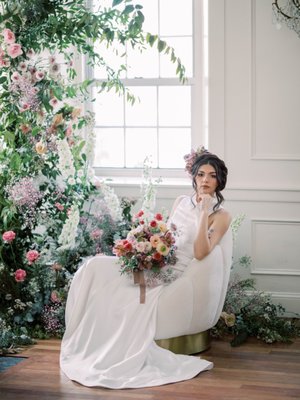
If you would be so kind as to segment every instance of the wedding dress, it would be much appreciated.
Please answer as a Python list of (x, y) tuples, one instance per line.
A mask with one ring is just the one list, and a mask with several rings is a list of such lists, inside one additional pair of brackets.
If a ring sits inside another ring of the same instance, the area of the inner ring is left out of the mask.
[[(144, 304), (139, 303), (139, 286), (133, 284), (132, 280), (119, 272), (120, 267), (117, 257), (103, 256), (95, 256), (85, 261), (75, 274), (69, 291), (66, 308), (66, 329), (61, 343), (60, 365), (62, 370), (69, 378), (86, 386), (98, 386), (115, 389), (150, 387), (191, 379), (201, 372), (212, 368), (214, 364), (197, 356), (175, 354), (158, 346), (154, 340), (156, 328), (156, 317), (158, 300), (161, 293), (164, 289), (163, 285), (146, 288), (146, 300)], [(178, 233), (177, 243), (178, 247), (177, 254), (178, 260), (174, 267), (179, 274), (193, 258), (193, 243), (198, 227), (199, 204), (195, 207), (192, 203), (190, 197), (186, 196), (181, 200), (174, 213), (171, 220), (176, 225)]]

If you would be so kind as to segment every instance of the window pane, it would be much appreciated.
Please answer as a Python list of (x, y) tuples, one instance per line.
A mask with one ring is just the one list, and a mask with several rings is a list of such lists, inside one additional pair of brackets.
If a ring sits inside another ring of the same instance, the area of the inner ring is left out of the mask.
[(159, 125), (166, 126), (191, 126), (191, 101), (190, 86), (176, 86), (174, 87), (159, 87)]
[(158, 77), (159, 71), (159, 53), (155, 46), (152, 48), (146, 48), (142, 53), (137, 49), (133, 49), (130, 47), (128, 47), (127, 56), (127, 78), (138, 78), (143, 77), (145, 78)]
[(136, 125), (143, 126), (156, 126), (157, 122), (157, 87), (129, 87), (130, 92), (136, 97), (136, 102), (132, 105), (126, 101), (125, 106), (125, 116), (126, 124), (136, 126)]
[(171, 0), (160, 0), (160, 35), (164, 36), (173, 35), (192, 35), (192, 0)]
[(95, 87), (93, 90), (93, 98), (96, 98), (96, 100), (93, 104), (93, 109), (95, 113), (96, 125), (113, 126), (122, 126), (124, 123), (124, 115), (123, 96), (120, 96), (113, 91), (107, 92), (97, 93), (97, 89)]
[[(186, 69), (186, 77), (193, 77), (193, 45), (191, 37), (181, 37), (183, 38), (175, 37), (161, 38), (166, 41), (168, 45), (174, 48), (176, 56), (179, 57), (182, 63)], [(160, 54), (160, 77), (177, 77), (176, 72), (176, 64), (172, 63), (168, 55)]]
[(152, 161), (152, 165), (155, 169), (157, 166), (157, 130), (152, 128), (127, 128), (126, 131), (126, 167), (138, 168), (142, 168), (144, 161), (146, 157), (150, 157)]
[(184, 155), (189, 153), (191, 148), (191, 129), (171, 128), (160, 128), (159, 131), (159, 168), (184, 168), (185, 164), (183, 158)]
[[(101, 55), (105, 61), (108, 65), (110, 67), (114, 70), (119, 70), (122, 65), (126, 65), (126, 58), (125, 56), (126, 48), (118, 42), (114, 41), (113, 45), (108, 47), (105, 42), (101, 43), (96, 43), (94, 47), (97, 54)], [(93, 70), (94, 72), (94, 77), (97, 79), (106, 79), (107, 77), (106, 68), (99, 66), (95, 66)], [(126, 72), (123, 70), (120, 75), (120, 78), (125, 78)]]
[(95, 131), (96, 137), (95, 150), (94, 167), (124, 167), (124, 130), (120, 128), (96, 128)]
[(136, 3), (142, 5), (143, 9), (141, 10), (145, 17), (145, 20), (143, 26), (143, 30), (146, 32), (150, 32), (153, 34), (157, 34), (158, 32), (158, 0), (137, 0)]

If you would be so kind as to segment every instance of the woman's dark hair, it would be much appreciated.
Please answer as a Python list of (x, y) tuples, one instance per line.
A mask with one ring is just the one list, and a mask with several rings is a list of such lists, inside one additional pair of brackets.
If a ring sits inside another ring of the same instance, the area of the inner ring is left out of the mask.
[(192, 182), (193, 187), (196, 192), (197, 187), (196, 182), (196, 177), (200, 166), (205, 165), (210, 165), (214, 168), (216, 172), (217, 182), (216, 192), (217, 202), (213, 209), (216, 210), (221, 204), (225, 200), (221, 192), (226, 186), (228, 170), (223, 160), (213, 154), (208, 152), (204, 152), (196, 158), (191, 168)]

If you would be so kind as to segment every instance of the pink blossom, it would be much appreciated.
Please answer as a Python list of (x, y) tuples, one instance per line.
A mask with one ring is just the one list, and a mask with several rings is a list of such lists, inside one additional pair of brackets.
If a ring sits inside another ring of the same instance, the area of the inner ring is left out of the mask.
[(14, 71), (11, 77), (12, 81), (17, 82), (20, 80), (20, 76), (19, 72), (15, 71), (15, 73)]
[(64, 207), (61, 203), (57, 202), (56, 201), (55, 206), (58, 210), (63, 211), (64, 209)]
[(52, 64), (56, 62), (56, 60), (55, 56), (51, 55), (49, 58), (49, 63)]
[(33, 58), (35, 54), (35, 53), (33, 49), (29, 49), (26, 54), (27, 58)]
[(25, 280), (26, 276), (26, 271), (22, 269), (17, 269), (19, 270), (16, 270), (14, 274), (15, 278), (16, 281), (19, 282), (23, 282)]
[(20, 110), (20, 112), (24, 112), (30, 109), (30, 104), (25, 102), (26, 103), (22, 103)]
[(36, 71), (35, 76), (35, 78), (38, 80), (36, 81), (40, 81), (45, 77), (45, 73), (42, 71)]
[(30, 264), (31, 264), (37, 260), (40, 256), (39, 252), (36, 250), (30, 250), (26, 253), (26, 257), (29, 263)]
[(10, 65), (10, 61), (7, 59), (3, 59), (5, 58), (0, 57), (0, 67), (9, 67)]
[(52, 107), (56, 107), (57, 106), (59, 102), (57, 98), (53, 97), (49, 102), (49, 103)]
[(7, 51), (8, 55), (12, 58), (15, 58), (22, 54), (23, 52), (20, 44), (15, 43), (8, 45)]
[(0, 33), (3, 35), (5, 43), (9, 44), (13, 44), (15, 41), (15, 36), (14, 34), (10, 29), (6, 28)]
[(98, 239), (102, 236), (103, 232), (103, 230), (98, 229), (94, 229), (90, 234), (90, 235), (93, 240), (97, 240)]
[(27, 63), (24, 61), (23, 61), (19, 63), (18, 68), (20, 70), (24, 72), (25, 71), (27, 71)]
[(66, 136), (70, 137), (72, 134), (72, 126), (70, 125), (66, 128), (65, 132)]
[(16, 235), (14, 231), (7, 231), (3, 233), (2, 238), (5, 242), (10, 243), (15, 239)]

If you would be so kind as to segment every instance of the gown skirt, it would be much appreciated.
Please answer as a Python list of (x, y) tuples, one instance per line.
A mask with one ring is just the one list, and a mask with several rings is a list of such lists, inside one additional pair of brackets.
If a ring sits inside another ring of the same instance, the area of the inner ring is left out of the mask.
[(191, 379), (201, 372), (213, 368), (213, 363), (205, 360), (198, 356), (192, 356), (176, 354), (160, 347), (154, 341), (156, 329), (156, 318), (158, 302), (160, 294), (164, 289), (163, 285), (146, 288), (146, 303), (140, 304), (139, 286), (133, 284), (133, 280), (124, 275), (120, 275), (120, 266), (116, 257), (104, 256), (95, 256), (85, 261), (74, 275), (68, 296), (66, 308), (66, 330), (62, 340), (60, 359), (60, 365), (62, 370), (68, 378), (88, 387), (104, 387), (114, 389), (151, 387)]

